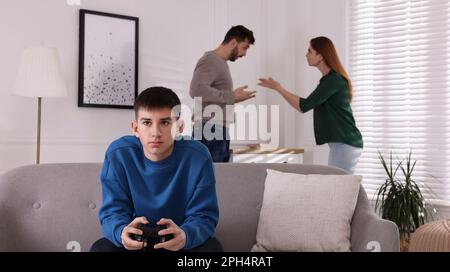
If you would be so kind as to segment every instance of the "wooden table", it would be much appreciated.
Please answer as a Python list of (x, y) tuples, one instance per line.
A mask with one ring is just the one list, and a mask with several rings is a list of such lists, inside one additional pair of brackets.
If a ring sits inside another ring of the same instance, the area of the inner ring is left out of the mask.
[(266, 148), (258, 146), (248, 146), (250, 147), (236, 148), (232, 148), (232, 155), (231, 162), (248, 163), (303, 163), (303, 157), (304, 149), (298, 148)]

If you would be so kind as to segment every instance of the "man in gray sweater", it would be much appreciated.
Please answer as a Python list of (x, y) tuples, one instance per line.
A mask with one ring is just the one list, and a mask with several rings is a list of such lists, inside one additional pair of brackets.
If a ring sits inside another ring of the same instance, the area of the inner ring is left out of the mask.
[(194, 125), (193, 138), (203, 143), (209, 150), (214, 162), (228, 162), (230, 158), (230, 138), (228, 130), (228, 126), (234, 119), (234, 112), (227, 107), (249, 99), (255, 97), (255, 91), (246, 91), (247, 86), (243, 86), (233, 90), (233, 83), (227, 61), (234, 61), (241, 57), (245, 56), (248, 49), (255, 41), (252, 31), (241, 25), (237, 25), (232, 27), (226, 34), (224, 40), (215, 50), (206, 52), (200, 59), (196, 65), (190, 87), (190, 96), (195, 99), (194, 118)]

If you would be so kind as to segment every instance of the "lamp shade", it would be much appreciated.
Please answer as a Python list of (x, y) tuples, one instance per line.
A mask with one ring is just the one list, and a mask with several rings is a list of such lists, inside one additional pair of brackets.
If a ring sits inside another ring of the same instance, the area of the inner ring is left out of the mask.
[(67, 90), (63, 75), (62, 74), (61, 67), (57, 50), (54, 48), (39, 46), (35, 46), (27, 48), (23, 51), (15, 84), (13, 91), (13, 94), (21, 96), (32, 97), (61, 97), (67, 95)]

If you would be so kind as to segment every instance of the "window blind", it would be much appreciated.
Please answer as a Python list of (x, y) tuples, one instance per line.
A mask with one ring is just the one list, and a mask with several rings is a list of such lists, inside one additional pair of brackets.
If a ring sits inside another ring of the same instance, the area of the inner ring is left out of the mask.
[[(436, 205), (450, 205), (450, 0), (387, 0), (381, 1), (348, 0), (348, 61), (349, 73), (353, 83), (354, 95), (352, 106), (357, 124), (363, 135), (365, 147), (355, 173), (363, 175), (364, 185), (371, 198), (380, 184), (387, 178), (378, 156), (378, 150), (388, 159), (392, 150), (394, 158), (404, 159), (409, 151), (412, 150), (412, 159), (417, 161), (412, 177), (422, 186), (426, 198)], [(404, 177), (399, 169), (398, 177)]]

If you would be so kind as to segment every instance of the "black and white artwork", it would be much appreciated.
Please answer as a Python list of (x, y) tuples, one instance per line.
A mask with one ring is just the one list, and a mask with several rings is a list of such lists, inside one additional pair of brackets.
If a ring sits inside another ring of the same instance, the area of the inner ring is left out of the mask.
[(132, 108), (138, 91), (138, 17), (133, 17), (80, 9), (80, 16), (79, 88), (78, 106), (83, 107)]

